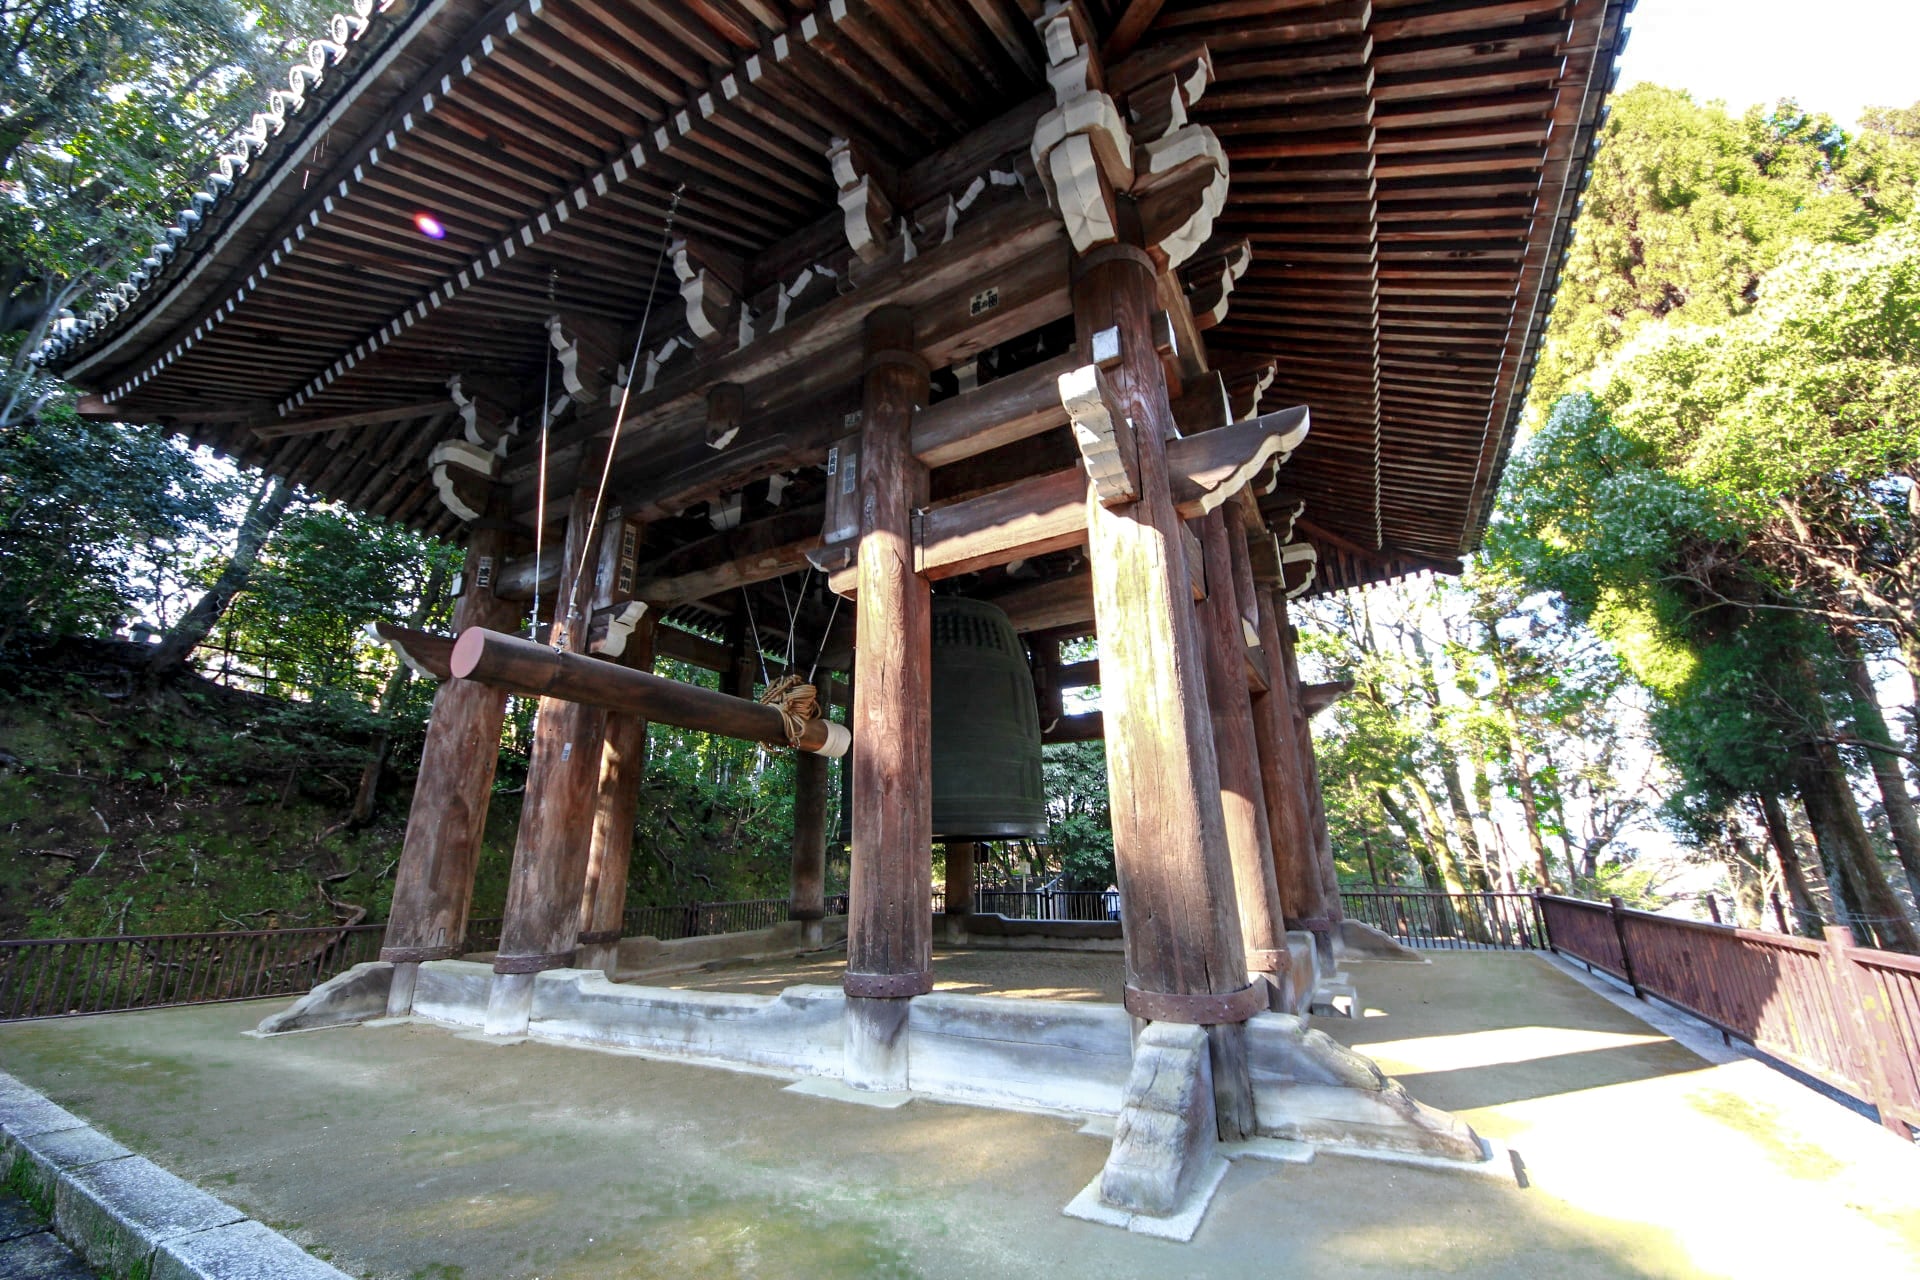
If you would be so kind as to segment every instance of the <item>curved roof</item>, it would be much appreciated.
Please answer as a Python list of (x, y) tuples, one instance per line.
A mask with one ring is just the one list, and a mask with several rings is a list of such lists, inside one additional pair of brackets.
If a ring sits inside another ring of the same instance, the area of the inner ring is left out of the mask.
[[(50, 366), (99, 397), (88, 411), (156, 423), (363, 510), (445, 535), (458, 523), (434, 498), (425, 455), (455, 432), (446, 381), (457, 372), (537, 389), (548, 346), (542, 319), (557, 308), (631, 329), (648, 307), (679, 309), (678, 280), (659, 269), (666, 207), (684, 189), (674, 230), (752, 265), (749, 293), (808, 263), (810, 230), (837, 209), (825, 144), (847, 136), (905, 175), (970, 134), (985, 148), (1016, 146), (1045, 87), (1034, 0), (502, 0), (359, 0), (315, 45), (177, 227), (129, 281), (48, 347)], [(1193, 112), (1222, 138), (1234, 171), (1218, 234), (1248, 239), (1253, 257), (1207, 343), (1217, 368), (1277, 366), (1262, 405), (1310, 404), (1315, 432), (1283, 473), (1289, 496), (1305, 498), (1328, 589), (1446, 564), (1478, 543), (1525, 391), (1631, 0), (1093, 0), (1085, 6), (1114, 63), (1135, 48), (1203, 40), (1217, 77)], [(444, 239), (423, 236), (414, 219), (425, 212), (444, 224)]]

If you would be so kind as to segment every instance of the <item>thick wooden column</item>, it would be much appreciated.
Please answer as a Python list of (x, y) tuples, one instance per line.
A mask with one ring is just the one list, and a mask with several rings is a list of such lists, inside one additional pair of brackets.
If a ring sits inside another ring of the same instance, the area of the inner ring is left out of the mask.
[(1245, 541), (1236, 519), (1228, 529), (1228, 511), (1221, 508), (1196, 521), (1203, 546), (1207, 597), (1200, 610), (1207, 652), (1207, 686), (1220, 777), (1221, 799), (1248, 975), (1267, 982), (1269, 1007), (1284, 1008), (1288, 955), (1259, 760), (1258, 743), (1248, 688), (1246, 646), (1230, 541)]
[(1297, 857), (1287, 860), (1282, 890), (1290, 913), (1288, 927), (1312, 931), (1323, 959), (1332, 962), (1339, 910), (1336, 884), (1329, 904), (1330, 857), (1321, 845), (1325, 814), (1317, 807), (1319, 788), (1309, 722), (1301, 699), (1294, 630), (1289, 620), (1283, 592), (1271, 593), (1278, 626), (1282, 673), (1294, 727), (1294, 767), (1301, 794), (1304, 840)]
[(928, 369), (914, 349), (912, 316), (902, 308), (882, 308), (869, 315), (859, 466), (862, 518), (858, 558), (856, 640), (859, 668), (853, 700), (853, 804), (848, 960), (844, 984), (848, 998), (846, 1082), (857, 1088), (905, 1088), (905, 1028), (909, 998), (931, 989), (930, 591), (913, 569), (912, 510), (926, 500), (926, 473), (910, 451), (909, 434), (913, 410), (928, 400)]
[[(448, 679), (435, 694), (398, 869), (381, 958), (397, 965), (389, 999), (389, 1013), (397, 1017), (410, 1012), (419, 963), (461, 954), (479, 849), (486, 820), (507, 696), (504, 692), (468, 680)], [(495, 574), (505, 560), (505, 525), (483, 520), (470, 536), (453, 623), (456, 632), (470, 626), (514, 630), (521, 615), (521, 605), (496, 598), (492, 590)]]
[(1171, 496), (1165, 448), (1174, 426), (1163, 367), (1153, 340), (1155, 268), (1143, 250), (1125, 243), (1095, 249), (1078, 259), (1072, 293), (1081, 357), (1092, 363), (1096, 336), (1117, 331), (1119, 358), (1108, 370), (1121, 422), (1136, 455), (1138, 499), (1107, 507), (1090, 479), (1087, 500), (1089, 560), (1099, 638), (1113, 832), (1125, 935), (1126, 1007), (1140, 1019), (1210, 1025), (1217, 1123), (1222, 1137), (1244, 1136), (1254, 1125), (1245, 1058), (1244, 1019), (1266, 1007), (1266, 992), (1248, 982), (1221, 805), (1219, 776), (1204, 677), (1204, 652), (1194, 612), (1181, 522)]
[[(795, 752), (795, 795), (789, 918), (803, 923), (803, 932), (810, 943), (821, 940), (821, 921), (825, 915), (824, 895), (829, 787), (828, 758), (813, 752)], [(816, 682), (817, 694), (823, 708), (831, 708), (833, 696), (833, 678), (823, 675)]]
[(944, 913), (949, 916), (963, 917), (971, 913), (975, 887), (978, 846), (975, 842), (951, 841), (945, 845), (945, 882)]
[(1319, 899), (1304, 886), (1301, 878), (1315, 863), (1314, 840), (1297, 739), (1299, 728), (1295, 715), (1295, 692), (1288, 674), (1282, 637), (1285, 605), (1272, 590), (1263, 586), (1255, 590), (1261, 648), (1268, 661), (1268, 690), (1252, 695), (1264, 795), (1267, 808), (1277, 884), (1287, 929), (1301, 916), (1301, 903)]
[[(606, 711), (581, 703), (541, 698), (485, 1027), (487, 1034), (520, 1034), (529, 1021), (535, 974), (573, 963), (598, 790)], [(574, 577), (591, 534), (594, 491), (582, 488), (570, 501), (560, 580), (556, 589), (552, 643), (569, 653), (585, 652), (593, 592), (584, 585), (575, 592)]]
[[(638, 795), (646, 770), (649, 721), (628, 711), (606, 713), (591, 843), (583, 889), (575, 967), (601, 969), (610, 976), (614, 973), (624, 917)], [(635, 625), (618, 660), (621, 666), (651, 672), (654, 660), (655, 616), (650, 612)]]

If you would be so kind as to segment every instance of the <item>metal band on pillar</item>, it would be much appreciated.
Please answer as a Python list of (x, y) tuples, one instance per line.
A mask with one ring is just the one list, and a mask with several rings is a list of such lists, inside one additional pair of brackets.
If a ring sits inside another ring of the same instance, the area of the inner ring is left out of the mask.
[(506, 955), (497, 956), (492, 965), (492, 971), (496, 974), (526, 974), (542, 972), (547, 970), (570, 967), (575, 954), (570, 951), (565, 953)]
[(1145, 991), (1128, 984), (1123, 990), (1123, 1004), (1130, 1014), (1148, 1020), (1200, 1025), (1214, 1025), (1244, 1022), (1268, 1008), (1268, 993), (1264, 983), (1252, 983), (1235, 991), (1215, 994), (1184, 994)]

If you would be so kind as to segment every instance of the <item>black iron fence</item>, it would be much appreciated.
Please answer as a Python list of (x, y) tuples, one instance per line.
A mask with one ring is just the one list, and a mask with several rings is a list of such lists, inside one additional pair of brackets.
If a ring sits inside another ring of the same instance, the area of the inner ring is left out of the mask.
[(1340, 901), (1347, 917), (1381, 930), (1400, 942), (1414, 947), (1463, 950), (1541, 950), (1547, 945), (1544, 925), (1532, 894), (1507, 892), (1450, 893), (1430, 891), (1374, 889), (1343, 891)]
[(384, 925), (189, 934), (0, 941), (0, 1021), (239, 1000), (302, 993), (358, 963), (377, 958)]
[[(359, 963), (378, 958), (386, 926), (375, 924), (340, 927), (113, 937), (0, 940), (0, 1021), (122, 1011), (301, 994)], [(789, 902), (783, 898), (634, 909), (625, 914), (623, 933), (669, 939), (740, 932), (772, 926), (788, 918)], [(462, 950), (469, 953), (497, 950), (502, 922), (498, 917), (470, 920)], [(827, 899), (828, 914), (845, 914), (846, 895)]]

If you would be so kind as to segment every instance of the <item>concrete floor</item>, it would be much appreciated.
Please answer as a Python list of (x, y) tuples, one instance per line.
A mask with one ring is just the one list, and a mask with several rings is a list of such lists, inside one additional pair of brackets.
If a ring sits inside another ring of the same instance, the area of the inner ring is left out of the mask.
[[(1433, 965), (1354, 965), (1368, 1016), (1321, 1025), (1375, 1054), (1423, 1100), (1452, 1108), (1523, 1156), (1529, 1182), (1323, 1155), (1307, 1167), (1237, 1162), (1191, 1246), (1153, 1241), (1059, 1216), (1059, 1209), (1097, 1173), (1108, 1146), (1065, 1120), (916, 1102), (891, 1112), (789, 1094), (778, 1079), (537, 1044), (496, 1048), (426, 1026), (342, 1029), (259, 1041), (239, 1036), (273, 1005), (217, 1006), (0, 1027), (0, 1064), (132, 1146), (360, 1276), (422, 1280), (656, 1276), (1340, 1276), (1791, 1276), (1840, 1263), (1852, 1274), (1920, 1275), (1920, 1152), (1755, 1062), (1710, 1066), (1533, 955), (1436, 955)], [(1090, 969), (1059, 969), (1056, 988), (1100, 986)], [(724, 971), (697, 979), (755, 980), (749, 971)]]

